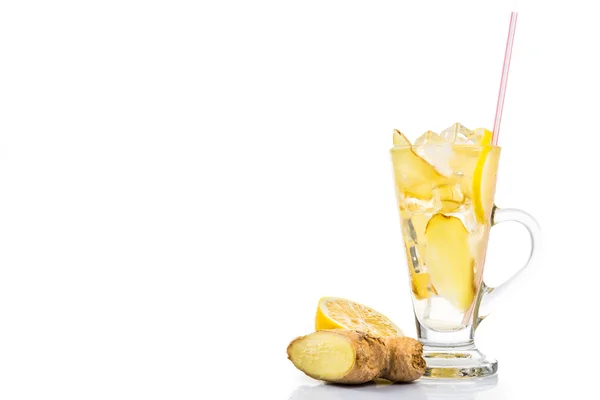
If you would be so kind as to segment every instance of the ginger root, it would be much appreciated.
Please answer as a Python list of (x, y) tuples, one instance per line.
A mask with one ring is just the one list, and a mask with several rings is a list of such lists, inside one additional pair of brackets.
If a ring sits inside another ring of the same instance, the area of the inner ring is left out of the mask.
[(426, 365), (423, 357), (423, 347), (421, 343), (414, 339), (407, 337), (379, 337), (353, 330), (336, 330), (319, 331), (297, 338), (291, 342), (287, 349), (288, 357), (297, 368), (312, 378), (333, 383), (350, 384), (362, 384), (377, 378), (384, 379), (394, 382), (408, 382), (418, 379), (424, 374)]

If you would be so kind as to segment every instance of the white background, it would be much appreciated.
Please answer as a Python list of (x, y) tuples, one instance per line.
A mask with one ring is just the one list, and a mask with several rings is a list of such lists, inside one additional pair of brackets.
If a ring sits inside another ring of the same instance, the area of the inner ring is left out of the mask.
[[(499, 206), (520, 207), (535, 215), (544, 230), (544, 255), (477, 331), (479, 348), (500, 360), (499, 382), (491, 389), (470, 395), (479, 399), (524, 399), (585, 389), (595, 337), (598, 271), (596, 226), (600, 92), (597, 15), (588, 9), (545, 2), (479, 6), (385, 2), (309, 1), (298, 2), (68, 1), (5, 1), (0, 4), (0, 397), (4, 399), (238, 398), (293, 399), (436, 398), (420, 385), (398, 386), (374, 393), (321, 386), (303, 375), (286, 360), (285, 348), (293, 337), (311, 332), (317, 299), (325, 295), (352, 298), (384, 312), (413, 337), (415, 332), (388, 153), (394, 127), (414, 138), (427, 129), (439, 131), (457, 120), (472, 127), (492, 125), (510, 10), (520, 11), (500, 144), (503, 148), (496, 201)], [(526, 260), (528, 247), (526, 231), (509, 224), (493, 229), (485, 278), (493, 284), (503, 281)]]

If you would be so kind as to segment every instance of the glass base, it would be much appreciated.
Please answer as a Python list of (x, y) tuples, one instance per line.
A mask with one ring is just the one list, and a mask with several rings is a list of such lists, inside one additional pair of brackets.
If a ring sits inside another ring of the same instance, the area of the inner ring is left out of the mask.
[(424, 356), (427, 366), (424, 378), (448, 378), (452, 379), (461, 378), (476, 378), (490, 376), (496, 373), (498, 368), (498, 364), (496, 360), (485, 356), (478, 350), (471, 345), (467, 348), (453, 347), (440, 347), (424, 346)]

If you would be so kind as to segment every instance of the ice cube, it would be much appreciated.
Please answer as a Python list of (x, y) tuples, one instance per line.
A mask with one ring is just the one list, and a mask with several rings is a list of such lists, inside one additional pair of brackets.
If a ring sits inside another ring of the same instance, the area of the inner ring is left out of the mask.
[(473, 131), (473, 135), (470, 138), (470, 144), (480, 145), (481, 144), (491, 144), (493, 133), (490, 131), (484, 128), (478, 128)]
[(415, 229), (410, 218), (406, 218), (408, 219), (403, 219), (404, 231), (404, 237), (407, 253), (407, 257), (409, 264), (410, 269), (416, 272), (421, 272), (421, 265), (423, 264), (417, 248), (418, 244), (418, 237)]
[(403, 225), (404, 235), (405, 240), (409, 243), (419, 243), (424, 242), (424, 235), (427, 223), (431, 215), (418, 213), (417, 214), (406, 212), (401, 214), (402, 221)]
[(427, 131), (416, 139), (413, 145), (420, 146), (428, 144), (444, 144), (448, 142), (443, 138), (443, 137), (436, 133), (432, 131)]
[(405, 220), (405, 232), (407, 240), (411, 240), (416, 243), (418, 242), (417, 234), (410, 218)]
[(446, 141), (443, 137), (436, 133), (431, 131), (427, 131), (415, 140), (413, 148), (414, 152), (424, 159), (436, 169), (441, 174), (448, 177), (452, 175), (453, 171), (450, 164), (450, 160), (455, 156), (452, 147), (452, 143)]
[(454, 152), (451, 143), (445, 142), (439, 143), (435, 143), (428, 143), (421, 146), (414, 146), (413, 148), (416, 153), (430, 164), (442, 175), (449, 177), (453, 174), (453, 170), (451, 166), (451, 161), (454, 157)]
[(417, 249), (417, 245), (409, 245), (407, 254), (409, 261), (409, 266), (417, 273), (422, 272), (421, 270), (421, 266), (423, 265), (422, 261)]
[(458, 217), (462, 221), (464, 226), (471, 235), (479, 238), (483, 233), (483, 225), (479, 224), (475, 215), (472, 205), (456, 211), (461, 211), (453, 214), (451, 214)]
[(468, 129), (459, 123), (455, 123), (450, 127), (442, 131), (440, 135), (444, 140), (451, 143), (462, 144), (474, 144), (474, 132)]

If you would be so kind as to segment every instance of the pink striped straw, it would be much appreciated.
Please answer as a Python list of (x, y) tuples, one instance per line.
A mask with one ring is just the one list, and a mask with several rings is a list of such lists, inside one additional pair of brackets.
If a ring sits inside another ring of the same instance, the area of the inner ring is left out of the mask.
[(511, 15), (508, 35), (506, 47), (503, 67), (501, 80), (494, 123), (493, 132), (493, 145), (497, 145), (499, 135), (506, 90), (510, 65), (513, 44), (517, 21), (518, 13), (512, 11)]

